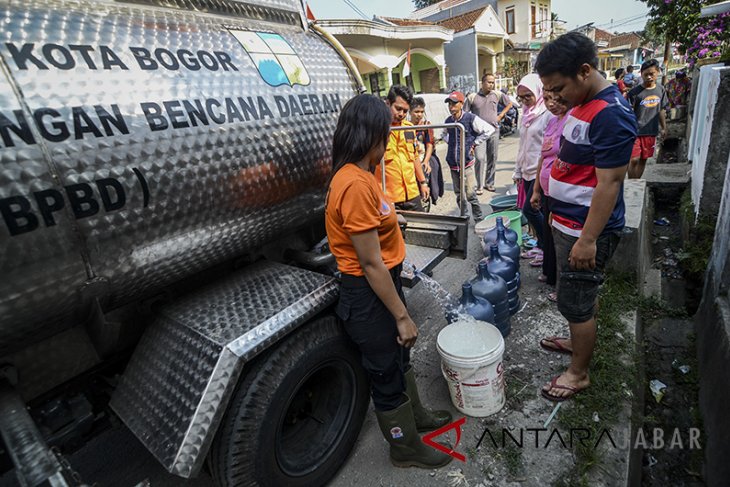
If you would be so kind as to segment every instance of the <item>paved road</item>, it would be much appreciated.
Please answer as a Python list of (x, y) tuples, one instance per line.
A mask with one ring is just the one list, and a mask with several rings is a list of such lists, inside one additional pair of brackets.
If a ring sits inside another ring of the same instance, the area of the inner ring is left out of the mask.
[[(214, 484), (205, 472), (197, 479), (186, 481), (168, 474), (132, 435), (127, 429), (121, 425), (104, 433), (71, 457), (72, 463), (84, 479), (100, 486), (129, 487), (147, 479), (154, 487), (193, 486), (208, 487)], [(462, 465), (453, 465), (436, 473), (415, 469), (394, 469), (387, 460), (387, 446), (379, 433), (374, 414), (370, 410), (354, 452), (331, 485), (335, 487), (395, 485), (444, 485), (455, 477), (450, 474)], [(409, 309), (421, 332), (412, 355), (424, 401), (434, 407), (451, 408), (446, 384), (440, 373), (439, 359), (435, 349), (435, 337), (446, 322), (443, 315), (422, 285), (407, 292)], [(477, 238), (470, 234), (469, 257), (465, 260), (447, 258), (435, 269), (434, 276), (447, 290), (458, 295), (462, 282), (473, 277), (476, 263), (481, 257), (481, 248)], [(508, 342), (523, 341), (518, 325), (535, 314), (543, 314), (547, 304), (544, 298), (547, 288), (538, 288), (535, 280), (537, 270), (523, 270), (523, 295), (532, 295), (536, 298), (513, 322), (513, 333)], [(513, 136), (502, 140), (500, 146), (500, 159), (496, 175), (497, 194), (505, 194), (512, 184), (511, 177), (518, 139)], [(445, 196), (433, 209), (434, 213), (454, 214), (458, 212), (455, 199), (449, 182)], [(474, 461), (466, 471), (471, 480), (482, 478), (483, 466)], [(488, 202), (494, 193), (486, 193), (480, 197), (485, 213), (489, 213)], [(0, 479), (0, 487), (14, 486), (13, 478), (7, 475)], [(479, 434), (480, 423), (473, 422), (471, 436)], [(550, 409), (540, 402), (539, 408), (546, 417)], [(543, 378), (539, 377), (532, 385), (536, 389)], [(443, 153), (445, 147), (440, 147), (438, 152)], [(472, 437), (468, 443), (477, 443)]]

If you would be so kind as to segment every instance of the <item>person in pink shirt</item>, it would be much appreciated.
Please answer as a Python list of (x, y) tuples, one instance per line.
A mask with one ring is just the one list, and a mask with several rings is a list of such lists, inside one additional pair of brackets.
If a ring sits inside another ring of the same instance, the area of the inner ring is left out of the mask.
[[(543, 96), (548, 111), (553, 115), (548, 121), (544, 131), (541, 157), (538, 166), (538, 176), (535, 181), (530, 200), (531, 207), (536, 210), (541, 208), (545, 216), (543, 234), (543, 259), (542, 263), (543, 273), (538, 280), (554, 287), (557, 280), (557, 269), (554, 244), (551, 233), (549, 185), (550, 175), (553, 164), (557, 157), (560, 146), (563, 129), (570, 113), (567, 107), (550, 92), (545, 92)], [(548, 294), (549, 301), (557, 302), (557, 296), (554, 291)]]

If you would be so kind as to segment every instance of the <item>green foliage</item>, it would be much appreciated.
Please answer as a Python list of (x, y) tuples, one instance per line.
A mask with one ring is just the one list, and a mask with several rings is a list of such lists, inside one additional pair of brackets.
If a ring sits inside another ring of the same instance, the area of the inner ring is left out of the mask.
[(695, 220), (695, 212), (691, 197), (691, 192), (688, 188), (683, 194), (680, 201), (680, 210), (681, 216), (684, 221), (689, 223), (688, 241), (685, 243), (683, 251), (677, 254), (683, 269), (688, 273), (690, 277), (701, 282), (707, 268), (713, 245), (716, 223), (716, 217), (704, 215)]
[[(671, 308), (666, 302), (656, 298), (645, 298), (640, 295), (633, 275), (610, 271), (600, 293), (597, 317), (597, 342), (590, 368), (591, 387), (577, 395), (564, 405), (558, 415), (559, 424), (565, 429), (578, 428), (588, 429), (594, 442), (600, 435), (602, 430), (612, 426), (632, 399), (632, 395), (638, 384), (638, 379), (634, 365), (639, 363), (634, 339), (627, 330), (622, 318), (629, 311), (636, 310), (645, 321), (665, 317), (686, 317), (686, 310)], [(593, 443), (576, 442), (573, 446), (576, 463), (559, 481), (553, 483), (553, 487), (589, 486), (590, 470), (600, 465), (602, 452), (596, 449)], [(595, 422), (593, 417), (594, 411), (599, 417), (599, 422)]]
[(440, 0), (413, 0), (413, 3), (416, 9), (421, 9), (439, 2)]
[(700, 11), (703, 6), (716, 3), (721, 0), (640, 0), (649, 6), (649, 20), (646, 27), (650, 37), (662, 37), (678, 43), (683, 53), (691, 46), (697, 35), (697, 27), (703, 24), (705, 20), (700, 18)]
[(520, 81), (527, 73), (527, 67), (525, 63), (521, 63), (514, 59), (510, 58), (506, 58), (504, 62), (503, 73), (505, 77), (513, 79), (513, 85), (516, 86)]

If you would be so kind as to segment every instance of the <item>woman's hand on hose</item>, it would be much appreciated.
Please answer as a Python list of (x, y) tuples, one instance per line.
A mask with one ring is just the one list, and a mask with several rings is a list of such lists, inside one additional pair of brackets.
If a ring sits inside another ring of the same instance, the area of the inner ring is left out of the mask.
[(397, 320), (397, 325), (398, 333), (397, 342), (402, 346), (406, 348), (411, 348), (415, 344), (418, 334), (418, 330), (416, 325), (408, 314), (404, 317)]

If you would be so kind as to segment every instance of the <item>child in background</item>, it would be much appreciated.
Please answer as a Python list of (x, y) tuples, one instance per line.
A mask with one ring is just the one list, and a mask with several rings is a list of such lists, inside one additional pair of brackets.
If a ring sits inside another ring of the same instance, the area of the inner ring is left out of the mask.
[(628, 65), (623, 80), (627, 88), (629, 89), (633, 88), (637, 81), (638, 76), (634, 73), (634, 69), (633, 65)]
[[(443, 196), (444, 188), (443, 177), (440, 166), (440, 162), (436, 156), (434, 149), (435, 139), (433, 129), (416, 130), (416, 150), (423, 169), (424, 174), (429, 185), (430, 193), (430, 202), (436, 204), (439, 197)], [(410, 110), (410, 122), (414, 125), (431, 125), (431, 122), (426, 119), (425, 110), (425, 100), (421, 97), (414, 97)], [(424, 209), (429, 212), (430, 206), (426, 200), (424, 203)]]
[[(419, 158), (423, 166), (424, 172), (427, 176), (431, 170), (429, 163), (433, 150), (434, 135), (432, 129), (427, 130), (420, 130), (416, 131), (416, 146)], [(410, 109), (410, 122), (414, 125), (430, 125), (430, 121), (426, 120), (425, 111), (425, 102), (423, 98), (419, 97), (414, 97)]]
[(668, 104), (666, 92), (656, 81), (661, 72), (659, 64), (655, 58), (643, 63), (641, 67), (641, 75), (643, 83), (630, 90), (628, 94), (628, 100), (634, 111), (638, 122), (638, 135), (635, 142), (628, 171), (628, 178), (637, 179), (642, 177), (647, 159), (653, 156), (657, 135), (663, 138), (666, 134), (666, 120), (665, 109)]

